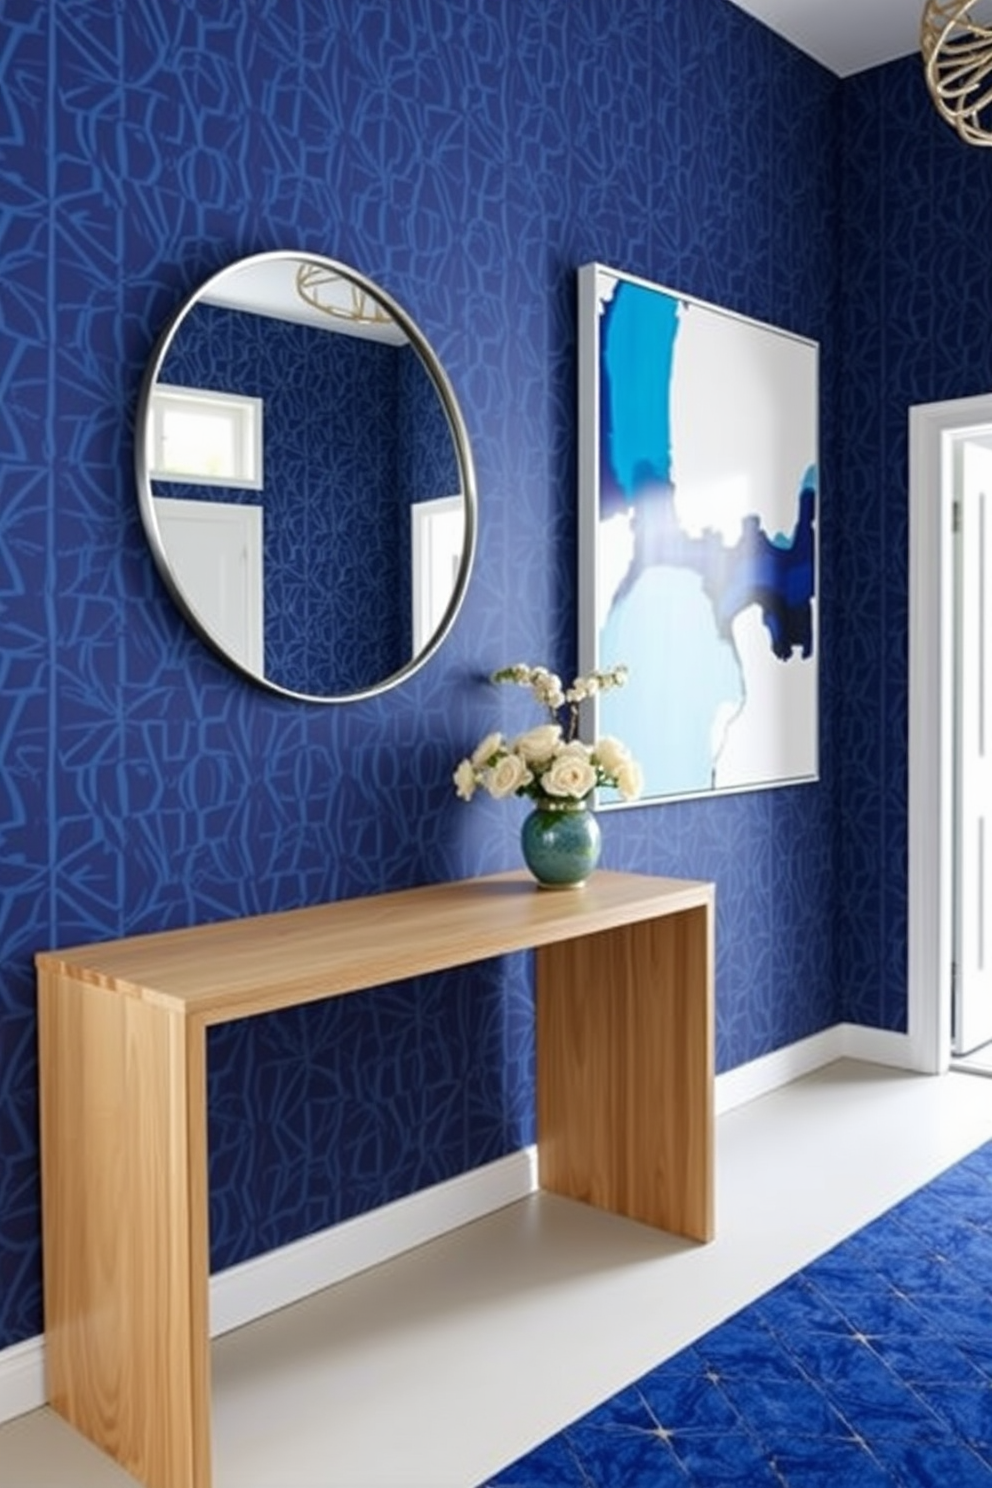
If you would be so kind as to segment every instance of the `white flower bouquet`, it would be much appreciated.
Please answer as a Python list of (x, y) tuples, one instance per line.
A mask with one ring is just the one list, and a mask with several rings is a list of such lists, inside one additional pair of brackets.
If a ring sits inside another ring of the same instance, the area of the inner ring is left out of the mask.
[(529, 797), (546, 809), (569, 809), (584, 803), (597, 787), (614, 787), (626, 801), (636, 799), (644, 788), (641, 768), (620, 740), (606, 736), (588, 745), (577, 737), (580, 704), (592, 695), (626, 684), (628, 672), (624, 665), (578, 677), (565, 689), (559, 677), (544, 667), (519, 664), (496, 671), (491, 679), (497, 683), (514, 683), (529, 687), (536, 700), (544, 706), (552, 719), (509, 741), (499, 731), (486, 735), (470, 756), (460, 762), (453, 776), (457, 797), (468, 802), (480, 788), (497, 800), (515, 796)]

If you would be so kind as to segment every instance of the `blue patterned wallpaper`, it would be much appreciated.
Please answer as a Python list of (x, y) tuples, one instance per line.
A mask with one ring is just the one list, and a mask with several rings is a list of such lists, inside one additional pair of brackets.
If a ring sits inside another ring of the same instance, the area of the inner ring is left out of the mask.
[(845, 358), (840, 407), (847, 436), (838, 557), (845, 584), (845, 623), (837, 637), (845, 682), (845, 705), (839, 717), (841, 883), (845, 886), (837, 934), (850, 953), (845, 972), (849, 1019), (884, 1028), (904, 1027), (907, 938), (908, 646), (908, 411), (911, 405), (977, 395), (992, 387), (992, 283), (983, 257), (992, 227), (992, 162), (987, 151), (964, 145), (930, 105), (918, 59), (909, 58), (847, 80), (843, 94), (844, 191), (843, 320)]
[[(513, 866), (522, 805), (455, 801), (452, 766), (488, 728), (534, 721), (525, 701), (483, 683), (495, 666), (522, 659), (573, 667), (576, 629), (575, 268), (592, 258), (820, 340), (823, 349), (822, 783), (604, 815), (605, 865), (714, 879), (718, 887), (718, 1063), (723, 1070), (834, 1023), (841, 1013), (839, 960), (841, 748), (855, 745), (839, 682), (852, 653), (838, 626), (853, 554), (839, 521), (840, 84), (723, 0), (396, 0), (115, 0), (3, 0), (0, 9), (0, 844), (0, 1347), (39, 1332), (41, 1321), (33, 952), (43, 949)], [(288, 703), (245, 684), (198, 642), (171, 607), (143, 541), (133, 487), (131, 423), (142, 369), (164, 320), (192, 287), (238, 255), (282, 247), (324, 252), (369, 272), (414, 316), (447, 366), (473, 441), (480, 492), (480, 549), (466, 605), (446, 645), (411, 681), (386, 697), (341, 709)], [(533, 1137), (531, 1014), (526, 959), (510, 961), (216, 1032), (210, 1043), (213, 1262), (224, 1265), (518, 1148)], [(857, 945), (866, 965), (888, 955), (884, 1019), (898, 1022), (898, 934), (890, 947), (882, 908), (862, 911)], [(900, 657), (877, 646), (858, 762), (881, 751), (881, 682), (898, 694)], [(869, 815), (857, 822), (866, 853), (887, 851)], [(867, 435), (876, 475), (890, 452)]]

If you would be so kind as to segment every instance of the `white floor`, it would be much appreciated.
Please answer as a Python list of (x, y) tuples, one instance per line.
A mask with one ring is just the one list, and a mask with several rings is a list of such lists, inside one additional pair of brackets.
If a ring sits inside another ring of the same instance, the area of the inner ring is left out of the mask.
[[(717, 1240), (697, 1247), (545, 1194), (533, 1197), (215, 1342), (213, 1356), (215, 1488), (470, 1488), (708, 1328), (986, 1140), (992, 1139), (992, 1082), (959, 1071), (940, 1077), (916, 1076), (845, 1061), (719, 1118)], [(44, 1409), (0, 1427), (0, 1488), (124, 1488), (134, 1482)]]
[(992, 1042), (966, 1054), (952, 1058), (952, 1064), (955, 1069), (988, 1076), (992, 1076)]

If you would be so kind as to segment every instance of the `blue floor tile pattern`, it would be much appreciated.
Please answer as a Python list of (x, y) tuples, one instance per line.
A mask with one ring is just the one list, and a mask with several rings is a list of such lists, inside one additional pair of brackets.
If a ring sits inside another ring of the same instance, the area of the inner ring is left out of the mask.
[(485, 1488), (717, 1488), (730, 1484), (756, 1488), (992, 1488), (992, 1148), (989, 1143), (707, 1334), (490, 1479)]

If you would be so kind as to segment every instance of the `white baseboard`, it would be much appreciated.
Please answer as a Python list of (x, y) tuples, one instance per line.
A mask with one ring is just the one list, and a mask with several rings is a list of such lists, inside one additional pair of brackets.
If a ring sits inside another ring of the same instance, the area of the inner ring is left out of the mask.
[[(210, 1281), (210, 1331), (213, 1338), (303, 1298), (527, 1196), (537, 1187), (536, 1147), (529, 1147), (503, 1158), (212, 1275)], [(44, 1375), (44, 1337), (39, 1336), (0, 1351), (0, 1423), (42, 1406), (47, 1398)]]
[(8, 1347), (0, 1352), (0, 1424), (42, 1406), (47, 1398), (44, 1373), (44, 1339), (42, 1335)]
[(898, 1033), (852, 1024), (842, 1024), (841, 1028), (843, 1036), (843, 1056), (871, 1063), (923, 1073), (935, 1072), (920, 1060), (918, 1047), (907, 1033)]
[(718, 1075), (715, 1084), (715, 1107), (717, 1116), (768, 1093), (844, 1056), (842, 1024), (828, 1029)]
[(210, 1287), (211, 1337), (215, 1337), (393, 1257), (529, 1195), (537, 1186), (536, 1148), (531, 1147), (391, 1203), (213, 1275)]
[(847, 1057), (907, 1069), (915, 1068), (908, 1036), (848, 1023), (841, 1023), (719, 1075), (716, 1080), (715, 1107), (718, 1115), (783, 1086), (838, 1059)]
[[(223, 1334), (527, 1196), (537, 1187), (537, 1148), (531, 1147), (213, 1275), (210, 1284), (211, 1336)], [(908, 1037), (843, 1023), (716, 1077), (715, 1108), (719, 1115), (843, 1057), (910, 1068)], [(44, 1339), (40, 1335), (0, 1351), (0, 1424), (45, 1404)]]

